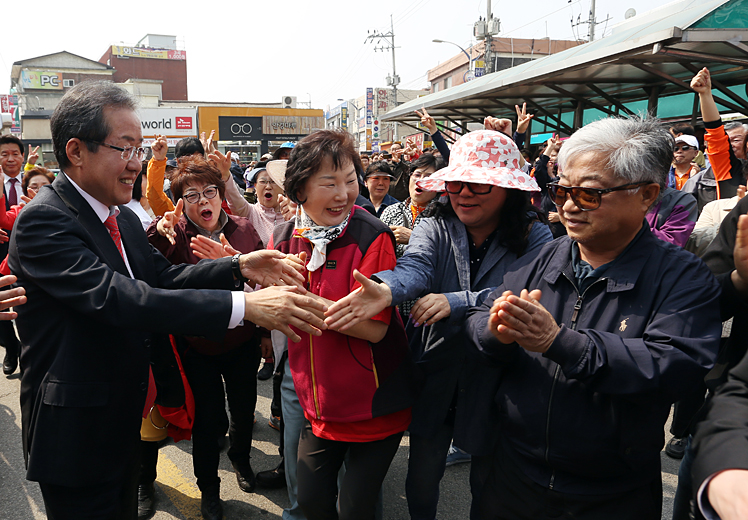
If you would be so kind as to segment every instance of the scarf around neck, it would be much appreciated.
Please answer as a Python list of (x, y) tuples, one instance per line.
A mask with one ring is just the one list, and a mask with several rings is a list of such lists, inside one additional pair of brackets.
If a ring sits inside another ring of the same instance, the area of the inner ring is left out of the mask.
[(294, 234), (302, 237), (308, 240), (313, 245), (313, 249), (311, 257), (306, 267), (308, 271), (313, 272), (323, 265), (325, 261), (327, 244), (338, 238), (346, 228), (352, 212), (349, 212), (345, 219), (339, 224), (335, 226), (321, 226), (315, 223), (305, 212), (302, 205), (298, 205), (295, 228)]

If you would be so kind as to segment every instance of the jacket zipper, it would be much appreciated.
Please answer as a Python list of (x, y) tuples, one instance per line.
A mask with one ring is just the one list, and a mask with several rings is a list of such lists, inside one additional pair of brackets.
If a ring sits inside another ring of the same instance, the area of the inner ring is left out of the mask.
[[(550, 433), (551, 411), (555, 387), (559, 377), (560, 369), (560, 365), (557, 363), (554, 373), (547, 411), (546, 432), (546, 446), (545, 455), (546, 463), (550, 466), (549, 456), (550, 444)], [(572, 284), (576, 291), (578, 296), (574, 306), (573, 312), (569, 328), (576, 331), (577, 321), (582, 305), (583, 299), (586, 293), (592, 286), (601, 281), (605, 281), (605, 278), (598, 279), (594, 282), (580, 295), (575, 283), (564, 274)], [(549, 489), (554, 489), (555, 473), (555, 469), (553, 469), (549, 483)]]
[[(314, 367), (313, 344), (313, 335), (309, 333), (309, 350), (312, 384), (313, 396), (315, 408), (316, 418), (318, 421), (321, 417), (321, 413), (317, 389), (316, 376)], [(308, 290), (312, 290), (312, 273), (308, 271)]]

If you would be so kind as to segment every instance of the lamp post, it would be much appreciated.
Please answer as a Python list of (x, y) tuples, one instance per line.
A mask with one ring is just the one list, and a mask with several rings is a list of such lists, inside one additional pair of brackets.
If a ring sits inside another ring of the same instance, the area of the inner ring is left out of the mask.
[[(470, 54), (462, 47), (454, 42), (437, 39), (433, 39), (432, 42), (437, 43), (448, 43), (453, 45), (457, 47), (465, 54), (468, 59), (468, 70), (463, 77), (463, 81), (467, 81), (467, 77), (470, 73), (472, 69), (472, 63), (473, 61)], [(470, 79), (474, 79), (472, 76)], [(472, 47), (471, 50), (472, 53)]]

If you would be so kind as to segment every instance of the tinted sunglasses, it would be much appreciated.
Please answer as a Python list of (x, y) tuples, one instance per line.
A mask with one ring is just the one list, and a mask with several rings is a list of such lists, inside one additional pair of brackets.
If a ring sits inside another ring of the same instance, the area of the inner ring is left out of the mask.
[(571, 186), (563, 186), (556, 183), (550, 183), (547, 187), (552, 201), (558, 207), (562, 207), (567, 199), (567, 195), (570, 196), (575, 205), (582, 211), (591, 211), (599, 208), (601, 204), (602, 196), (607, 193), (641, 187), (642, 186), (651, 183), (647, 181), (642, 182), (630, 183), (605, 189)]
[(685, 151), (694, 150), (695, 148), (691, 146), (687, 145), (682, 145), (684, 146), (675, 146), (674, 149), (676, 151)]
[(491, 192), (493, 185), (489, 184), (485, 184), (471, 183), (459, 181), (445, 181), (445, 191), (450, 194), (458, 194), (462, 192), (464, 186), (466, 186), (471, 193), (478, 195), (487, 194)]

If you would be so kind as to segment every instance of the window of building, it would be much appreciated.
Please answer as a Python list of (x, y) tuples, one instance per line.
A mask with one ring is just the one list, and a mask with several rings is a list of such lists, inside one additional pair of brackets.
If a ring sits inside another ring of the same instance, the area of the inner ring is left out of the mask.
[(447, 89), (452, 87), (452, 76), (445, 78), (444, 83), (444, 89)]
[(433, 83), (432, 86), (433, 93), (435, 93), (439, 91), (439, 83), (437, 82), (435, 83)]

